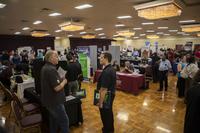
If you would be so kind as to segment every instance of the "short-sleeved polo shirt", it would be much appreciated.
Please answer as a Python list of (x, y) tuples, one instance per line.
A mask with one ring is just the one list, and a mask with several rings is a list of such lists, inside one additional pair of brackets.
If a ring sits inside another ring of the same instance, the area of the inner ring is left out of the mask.
[(65, 99), (65, 95), (64, 90), (57, 92), (53, 89), (60, 84), (62, 82), (60, 77), (56, 69), (56, 66), (48, 62), (43, 66), (43, 67), (41, 71), (41, 99), (43, 106), (49, 107), (50, 106), (55, 106), (59, 104), (63, 104)]
[(97, 87), (98, 91), (101, 87), (106, 88), (109, 90), (107, 91), (111, 91), (111, 93), (115, 93), (116, 77), (116, 73), (115, 69), (110, 65), (112, 64), (110, 64), (106, 66), (103, 70), (98, 80)]

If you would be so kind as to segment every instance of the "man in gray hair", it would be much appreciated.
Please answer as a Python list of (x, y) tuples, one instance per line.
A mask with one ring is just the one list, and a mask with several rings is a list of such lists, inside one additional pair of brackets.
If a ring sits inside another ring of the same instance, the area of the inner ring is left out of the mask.
[(69, 120), (65, 110), (64, 104), (65, 98), (64, 87), (66, 83), (67, 85), (67, 80), (60, 77), (56, 69), (56, 65), (58, 64), (58, 55), (56, 51), (54, 51), (50, 50), (49, 52), (48, 50), (45, 56), (45, 62), (46, 62), (41, 71), (41, 97), (42, 105), (48, 110), (49, 114), (50, 133), (56, 133), (59, 126), (61, 133), (69, 133)]

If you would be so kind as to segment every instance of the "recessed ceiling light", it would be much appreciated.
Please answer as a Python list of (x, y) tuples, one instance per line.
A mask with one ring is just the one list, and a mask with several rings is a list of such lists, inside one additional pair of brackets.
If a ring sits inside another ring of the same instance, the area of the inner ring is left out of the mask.
[(114, 35), (112, 36), (115, 37), (120, 36), (116, 34)]
[(125, 16), (118, 16), (117, 18), (119, 19), (123, 19), (132, 18), (132, 16), (127, 16), (129, 15)]
[(179, 30), (167, 30), (170, 32), (177, 32)]
[(140, 36), (145, 36), (147, 34), (140, 34)]
[(158, 29), (168, 29), (168, 27), (158, 27)]
[(133, 37), (134, 39), (138, 39), (140, 37)]
[(7, 4), (0, 3), (0, 8), (4, 8), (6, 5)]
[(16, 32), (13, 34), (17, 35), (21, 34), (21, 32)]
[(39, 20), (36, 21), (32, 24), (38, 25), (36, 24), (41, 24), (43, 22)]
[(96, 28), (95, 31), (99, 31), (104, 29), (103, 28)]
[(115, 27), (122, 27), (126, 25), (123, 24), (116, 24)]
[(74, 35), (68, 35), (68, 37), (72, 37)]
[(94, 7), (92, 5), (88, 4), (84, 4), (82, 5), (74, 7), (77, 9), (84, 9)]
[(193, 23), (197, 21), (195, 20), (181, 20), (183, 21), (179, 21), (179, 23)]
[(153, 25), (155, 23), (153, 22), (146, 22), (142, 23), (142, 25)]
[(162, 32), (157, 32), (156, 34), (160, 35), (161, 34), (165, 34)]
[(62, 37), (56, 37), (56, 39), (60, 39)]
[(106, 34), (104, 33), (101, 33), (97, 35), (102, 36)]
[(86, 32), (80, 32), (80, 34), (86, 34)]
[(100, 37), (101, 39), (105, 39), (107, 37)]
[(25, 27), (21, 29), (23, 30), (26, 31), (24, 30), (29, 30), (31, 28), (27, 27)]
[(156, 31), (153, 30), (148, 30), (145, 32), (152, 33)]
[(56, 30), (55, 32), (57, 33), (63, 31), (61, 30)]
[(184, 34), (186, 32), (177, 32), (177, 34)]
[(142, 30), (142, 28), (138, 28), (140, 27), (136, 28), (132, 28), (135, 30)]
[(59, 16), (63, 14), (56, 12), (54, 13), (49, 14), (49, 16)]

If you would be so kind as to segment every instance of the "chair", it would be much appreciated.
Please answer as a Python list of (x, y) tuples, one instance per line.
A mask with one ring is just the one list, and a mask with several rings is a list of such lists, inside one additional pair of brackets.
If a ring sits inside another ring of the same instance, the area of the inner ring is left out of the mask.
[[(7, 97), (7, 101), (1, 106), (3, 106), (11, 102), (12, 99), (13, 101), (13, 96), (12, 92), (3, 85), (1, 81), (0, 83), (0, 87), (1, 89)], [(23, 98), (22, 100), (21, 98), (22, 104), (25, 104), (29, 101), (27, 99)], [(9, 114), (8, 118), (10, 118), (11, 114), (11, 108)]]
[[(2, 104), (1, 107), (11, 102), (12, 98), (13, 100), (12, 94), (2, 83), (1, 81), (0, 84), (0, 88), (4, 93), (7, 98), (7, 101)], [(11, 109), (10, 109), (8, 118), (10, 118), (11, 113)]]
[(27, 115), (27, 114), (31, 114), (39, 111), (40, 109), (39, 105), (37, 104), (32, 103), (24, 104), (22, 102), (20, 98), (19, 100), (19, 98), (16, 94), (16, 93), (11, 94), (13, 95), (13, 100), (16, 101), (16, 102), (23, 112), (24, 113)]
[(42, 122), (42, 118), (41, 114), (34, 114), (26, 116), (23, 116), (23, 112), (19, 106), (18, 105), (16, 101), (11, 101), (11, 105), (12, 111), (14, 115), (16, 122), (16, 123), (20, 129), (20, 133), (27, 129), (34, 128), (32, 127), (36, 127), (38, 128), (40, 133), (41, 133), (41, 131), (40, 127)]

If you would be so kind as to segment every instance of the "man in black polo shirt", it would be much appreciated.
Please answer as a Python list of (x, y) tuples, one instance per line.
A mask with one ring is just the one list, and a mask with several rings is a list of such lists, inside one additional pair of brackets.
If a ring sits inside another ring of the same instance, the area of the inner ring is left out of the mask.
[(41, 100), (43, 105), (49, 112), (50, 129), (50, 133), (55, 133), (57, 132), (57, 128), (59, 127), (61, 131), (61, 133), (69, 133), (69, 122), (68, 117), (65, 111), (64, 102), (65, 101), (64, 86), (67, 82), (67, 80), (66, 79), (62, 80), (58, 73), (56, 69), (56, 65), (58, 64), (58, 55), (56, 51), (48, 51), (45, 56), (45, 58), (46, 64), (42, 67), (41, 74)]
[[(97, 90), (99, 90), (100, 96), (99, 102), (98, 104), (100, 112), (101, 118), (103, 124), (103, 128), (102, 129), (103, 133), (113, 133), (114, 131), (114, 121), (112, 107), (115, 95), (116, 76), (116, 72), (114, 68), (111, 65), (112, 56), (110, 53), (106, 52), (104, 53), (102, 53), (100, 57), (100, 64), (104, 66), (104, 68), (98, 80), (97, 86)], [(103, 108), (103, 101), (107, 92), (107, 91), (111, 91), (111, 103), (110, 108)]]
[(78, 74), (79, 70), (77, 64), (74, 62), (73, 55), (69, 54), (67, 56), (67, 61), (68, 59), (69, 63), (67, 67), (67, 72), (65, 76), (68, 82), (67, 86), (66, 95), (68, 90), (69, 94), (71, 94), (75, 95), (79, 87), (78, 86)]

